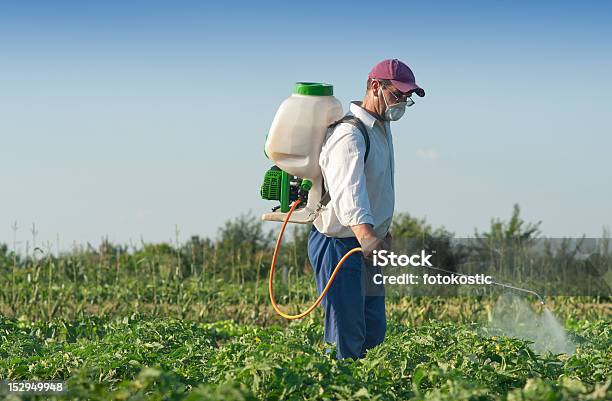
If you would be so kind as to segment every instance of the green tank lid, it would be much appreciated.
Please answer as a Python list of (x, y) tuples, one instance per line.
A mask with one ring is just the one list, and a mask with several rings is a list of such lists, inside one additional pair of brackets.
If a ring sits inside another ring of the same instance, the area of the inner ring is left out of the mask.
[(309, 82), (297, 82), (294, 87), (293, 93), (296, 94), (315, 96), (329, 96), (333, 95), (333, 85), (323, 83)]

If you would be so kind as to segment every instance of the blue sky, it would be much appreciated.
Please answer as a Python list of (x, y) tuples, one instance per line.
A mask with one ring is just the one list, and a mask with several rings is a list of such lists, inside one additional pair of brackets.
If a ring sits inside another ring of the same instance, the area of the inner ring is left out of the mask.
[(611, 6), (605, 2), (396, 2), (381, 10), (382, 3), (311, 2), (293, 6), (287, 2), (247, 2), (148, 2), (3, 2), (0, 7), (0, 242), (13, 243), (13, 223), (18, 222), (17, 240), (22, 248), (32, 237), (28, 230), (34, 222), (38, 230), (38, 243), (48, 242), (66, 249), (74, 243), (98, 243), (103, 235), (116, 242), (167, 241), (175, 237), (175, 225), (182, 240), (193, 234), (214, 237), (223, 222), (250, 210), (259, 216), (273, 205), (259, 198), (259, 185), (270, 163), (263, 155), (263, 142), (275, 112), (296, 81), (322, 81), (334, 84), (336, 96), (344, 105), (363, 96), (366, 74), (378, 60), (397, 57), (411, 66), (420, 85), (427, 91), (393, 128), (396, 156), (396, 207), (463, 236), (487, 228), (491, 217), (509, 217), (513, 203), (519, 202), (526, 220), (541, 221), (544, 233), (551, 236), (601, 235), (603, 226), (612, 226), (612, 120), (610, 115), (612, 80)]

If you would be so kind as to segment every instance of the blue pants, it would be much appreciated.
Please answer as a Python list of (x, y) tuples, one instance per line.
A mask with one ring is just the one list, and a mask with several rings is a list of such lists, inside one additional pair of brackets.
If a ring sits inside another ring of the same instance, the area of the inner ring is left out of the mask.
[[(322, 302), (324, 310), (324, 341), (336, 344), (337, 359), (350, 358), (356, 359), (365, 356), (365, 351), (381, 343), (384, 339), (386, 328), (386, 321), (384, 291), (384, 287), (378, 288), (376, 293), (381, 295), (369, 296), (372, 292), (364, 285), (364, 268), (381, 271), (374, 267), (364, 259), (362, 253), (353, 253), (344, 263), (341, 267)], [(308, 255), (315, 274), (318, 293), (322, 292), (339, 260), (351, 249), (360, 246), (356, 238), (340, 238), (328, 237), (321, 233), (313, 226), (308, 239)], [(367, 272), (368, 277), (372, 272)]]

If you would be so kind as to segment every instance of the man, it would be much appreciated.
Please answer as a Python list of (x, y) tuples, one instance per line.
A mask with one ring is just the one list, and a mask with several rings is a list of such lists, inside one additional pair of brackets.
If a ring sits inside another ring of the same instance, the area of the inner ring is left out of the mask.
[(355, 253), (348, 258), (342, 266), (322, 303), (325, 315), (324, 329), (325, 341), (336, 344), (337, 358), (362, 358), (367, 350), (379, 344), (384, 340), (386, 325), (384, 286), (373, 295), (371, 290), (364, 291), (362, 280), (367, 269), (375, 269), (370, 259), (374, 250), (389, 249), (391, 240), (389, 229), (394, 210), (394, 159), (390, 123), (402, 117), (406, 106), (414, 104), (411, 97), (414, 92), (421, 97), (426, 93), (415, 82), (414, 75), (407, 65), (396, 59), (379, 62), (368, 75), (366, 94), (362, 102), (352, 101), (349, 111), (362, 122), (366, 129), (370, 144), (367, 162), (364, 163), (366, 141), (358, 126), (342, 122), (329, 130), (319, 158), (325, 185), (331, 199), (315, 220), (308, 239), (308, 255), (314, 270), (319, 295), (323, 290), (339, 260), (351, 249), (359, 246), (363, 248), (363, 254)]

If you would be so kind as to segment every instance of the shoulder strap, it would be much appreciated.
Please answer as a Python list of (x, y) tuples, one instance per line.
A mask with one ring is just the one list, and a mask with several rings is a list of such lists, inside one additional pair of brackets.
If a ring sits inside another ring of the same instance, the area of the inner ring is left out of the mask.
[[(356, 127), (360, 132), (364, 138), (366, 146), (366, 151), (364, 157), (364, 164), (366, 163), (368, 158), (370, 147), (370, 140), (369, 135), (367, 129), (361, 120), (355, 116), (350, 114), (346, 114), (345, 116), (329, 125), (329, 128), (334, 128), (341, 123), (348, 123)], [(322, 185), (323, 195), (319, 203), (319, 206), (326, 206), (331, 198), (328, 191), (325, 190), (324, 179), (322, 179)]]
[(334, 122), (328, 127), (333, 128), (341, 123), (347, 123), (352, 125), (356, 127), (360, 132), (364, 138), (366, 146), (366, 150), (364, 159), (364, 163), (367, 161), (369, 153), (370, 147), (370, 140), (369, 135), (367, 129), (361, 120), (355, 116), (350, 114), (347, 114), (340, 119)]

